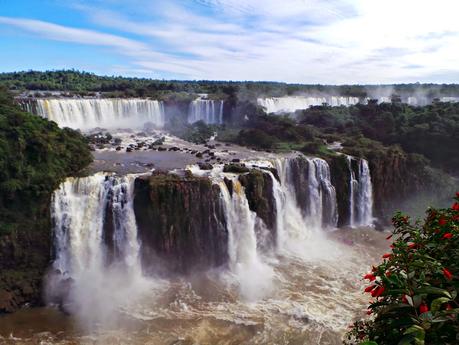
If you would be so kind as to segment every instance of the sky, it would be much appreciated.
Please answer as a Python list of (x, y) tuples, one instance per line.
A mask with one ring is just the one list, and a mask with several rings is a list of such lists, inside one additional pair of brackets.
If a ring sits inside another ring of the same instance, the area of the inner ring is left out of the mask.
[(76, 69), (103, 75), (117, 75), (163, 79), (187, 79), (279, 81), (310, 84), (372, 84), (414, 82), (459, 83), (459, 0), (155, 0), (0, 0), (0, 71)]

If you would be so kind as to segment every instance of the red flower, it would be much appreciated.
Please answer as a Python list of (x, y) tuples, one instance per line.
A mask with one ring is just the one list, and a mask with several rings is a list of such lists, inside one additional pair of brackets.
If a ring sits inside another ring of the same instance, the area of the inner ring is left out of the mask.
[(392, 243), (390, 246), (391, 249), (394, 249), (395, 247)]
[(385, 259), (391, 258), (392, 255), (390, 253), (386, 253), (381, 257)]
[(453, 276), (452, 275), (452, 274), (448, 269), (444, 268), (441, 270), (443, 271), (443, 275), (444, 275), (446, 279), (451, 280)]
[(377, 278), (371, 273), (366, 274), (363, 278), (366, 279), (371, 280), (369, 281), (373, 281)]
[(371, 296), (374, 297), (378, 297), (382, 295), (382, 294), (385, 290), (386, 289), (382, 286), (379, 286), (371, 292)]
[(417, 247), (417, 244), (415, 243), (409, 243), (408, 246), (409, 249), (413, 249)]
[(451, 306), (452, 305), (448, 303), (445, 308), (447, 310), (451, 310), (454, 308)]
[(374, 285), (366, 287), (364, 291), (367, 293), (371, 292), (376, 286), (377, 285)]
[(402, 303), (407, 304), (409, 304), (408, 300), (405, 294), (404, 296), (403, 294), (402, 299)]
[(456, 211), (459, 211), (459, 203), (455, 202), (452, 206), (451, 208)]
[(448, 232), (449, 233), (445, 233), (442, 237), (442, 239), (451, 239), (453, 236), (453, 234)]
[(424, 303), (422, 303), (419, 307), (419, 312), (422, 314), (428, 312), (429, 310), (428, 306)]
[(366, 313), (367, 315), (371, 315), (372, 314), (372, 310), (370, 309), (368, 309)]
[(392, 273), (391, 271), (388, 271), (385, 273), (386, 277), (390, 277)]
[(391, 234), (385, 238), (387, 239), (385, 240), (388, 240), (392, 238), (393, 234)]
[(443, 217), (442, 216), (439, 220), (439, 225), (442, 226), (446, 225), (447, 224), (447, 220)]
[(459, 199), (459, 192), (456, 192), (456, 197), (458, 197)]

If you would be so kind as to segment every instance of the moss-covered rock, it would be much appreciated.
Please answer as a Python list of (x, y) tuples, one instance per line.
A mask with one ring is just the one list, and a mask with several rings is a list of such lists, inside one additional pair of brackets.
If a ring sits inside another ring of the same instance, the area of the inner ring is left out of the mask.
[(159, 271), (163, 267), (175, 272), (186, 273), (196, 269), (205, 269), (222, 265), (227, 263), (228, 257), (227, 249), (228, 245), (228, 234), (226, 228), (224, 215), (220, 199), (220, 192), (218, 186), (213, 185), (208, 178), (194, 177), (180, 177), (170, 174), (158, 173), (146, 178), (138, 178), (135, 182), (135, 192), (134, 207), (141, 244), (141, 259), (145, 272)]
[(250, 169), (243, 164), (236, 163), (233, 163), (229, 164), (225, 164), (223, 170), (223, 172), (228, 173), (234, 173), (239, 174), (246, 173), (250, 171)]
[(270, 232), (269, 238), (259, 242), (266, 242), (270, 245), (274, 245), (276, 236), (276, 215), (277, 211), (273, 193), (273, 182), (271, 177), (268, 173), (261, 170), (253, 169), (249, 173), (241, 175), (238, 178), (242, 186), (244, 187), (250, 210), (254, 211), (267, 227)]

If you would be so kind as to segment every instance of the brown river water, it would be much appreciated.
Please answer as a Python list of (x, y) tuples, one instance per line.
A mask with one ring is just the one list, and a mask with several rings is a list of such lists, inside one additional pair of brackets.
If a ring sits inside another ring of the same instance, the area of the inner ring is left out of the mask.
[[(137, 283), (138, 288), (129, 295), (123, 294), (123, 306), (108, 308), (105, 312), (101, 312), (110, 302), (110, 298), (102, 302), (88, 296), (89, 304), (76, 316), (69, 316), (52, 307), (23, 309), (13, 314), (0, 316), (0, 344), (16, 345), (79, 344), (135, 344), (170, 345), (257, 344), (341, 344), (343, 335), (352, 321), (364, 317), (369, 297), (363, 294), (364, 282), (361, 277), (372, 265), (379, 262), (381, 254), (388, 249), (389, 243), (385, 240), (386, 234), (370, 229), (344, 229), (328, 233), (326, 238), (312, 242), (308, 248), (304, 248), (304, 255), (277, 256), (263, 258), (272, 269), (265, 285), (251, 280), (263, 279), (263, 275), (251, 276), (250, 271), (245, 278), (247, 284), (255, 283), (255, 290), (249, 296), (241, 294), (230, 274), (226, 272), (209, 272), (185, 278), (145, 278)], [(110, 290), (122, 290), (123, 278), (104, 288)]]

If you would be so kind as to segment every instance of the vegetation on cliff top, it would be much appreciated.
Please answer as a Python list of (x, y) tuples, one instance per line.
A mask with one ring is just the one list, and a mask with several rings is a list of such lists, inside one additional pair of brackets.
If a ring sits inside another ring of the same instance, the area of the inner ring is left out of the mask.
[(459, 84), (418, 84), (378, 85), (320, 85), (290, 84), (278, 82), (256, 82), (246, 81), (242, 82), (228, 81), (201, 81), (157, 80), (145, 78), (134, 78), (115, 76), (98, 76), (92, 73), (69, 70), (45, 71), (44, 72), (32, 71), (0, 73), (0, 84), (15, 90), (68, 91), (84, 95), (96, 92), (103, 92), (112, 97), (155, 97), (171, 93), (204, 93), (225, 95), (231, 97), (236, 94), (248, 98), (260, 96), (276, 96), (292, 95), (304, 93), (327, 94), (361, 97), (366, 97), (381, 91), (388, 93), (394, 93), (398, 95), (411, 95), (415, 93), (426, 95), (427, 97), (452, 96), (459, 94)]
[(77, 132), (68, 128), (60, 129), (54, 122), (23, 112), (14, 104), (12, 99), (5, 89), (0, 89), (0, 235), (14, 230), (23, 220), (30, 219), (36, 206), (36, 202), (45, 196), (49, 197), (51, 193), (65, 177), (76, 173), (90, 163), (92, 159), (85, 138)]
[(366, 313), (373, 316), (368, 320), (355, 322), (347, 338), (346, 344), (388, 345), (397, 344), (457, 344), (459, 335), (459, 195), (457, 192), (455, 201), (450, 209), (428, 209), (424, 221), (410, 221), (408, 217), (398, 212), (393, 219), (394, 230), (387, 240), (394, 239), (391, 252), (383, 255), (383, 262), (363, 277), (369, 281), (369, 286), (364, 290), (373, 297)]

